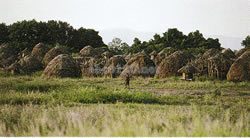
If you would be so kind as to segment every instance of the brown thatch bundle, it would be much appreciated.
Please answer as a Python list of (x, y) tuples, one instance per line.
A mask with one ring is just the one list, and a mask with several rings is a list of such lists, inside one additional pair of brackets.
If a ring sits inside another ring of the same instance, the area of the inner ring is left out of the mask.
[(86, 46), (80, 50), (80, 55), (83, 57), (96, 57), (98, 55), (96, 50), (91, 46)]
[(21, 51), (18, 55), (19, 60), (20, 59), (31, 54), (31, 51), (27, 48), (25, 48), (25, 49)]
[(235, 53), (229, 48), (225, 49), (223, 49), (221, 53), (227, 57), (227, 58), (231, 59), (235, 59), (236, 57)]
[(123, 71), (122, 72), (120, 76), (123, 77), (127, 75), (128, 73), (131, 76), (138, 76), (147, 77), (151, 77), (155, 75), (155, 65), (153, 61), (145, 54), (141, 53), (139, 53), (130, 58), (130, 59), (126, 64)]
[(46, 53), (48, 52), (49, 48), (45, 45), (42, 43), (38, 43), (32, 50), (31, 54), (34, 56), (36, 56), (39, 61), (40, 59), (41, 63)]
[(132, 56), (132, 54), (130, 52), (129, 54), (124, 56), (124, 58), (126, 61), (127, 63), (129, 61)]
[(188, 64), (184, 66), (177, 71), (180, 73), (186, 73), (186, 74), (190, 73), (195, 74), (193, 73), (198, 73), (199, 71), (200, 70), (193, 65), (194, 64), (189, 63)]
[(208, 59), (216, 55), (221, 53), (220, 50), (214, 49), (210, 49), (208, 50), (201, 56), (196, 58), (195, 62), (194, 60), (194, 64), (200, 71), (201, 75), (208, 75)]
[(208, 61), (208, 75), (213, 78), (224, 79), (225, 79), (229, 69), (230, 69), (231, 66), (233, 62), (233, 60), (223, 54), (220, 53), (214, 56), (209, 58)]
[(239, 51), (237, 51), (235, 55), (237, 56), (235, 57), (240, 57), (243, 53), (249, 50), (250, 50), (250, 48), (244, 48), (240, 49)]
[(17, 60), (18, 56), (17, 51), (13, 50), (16, 49), (12, 46), (8, 44), (4, 44), (0, 45), (0, 68), (5, 68), (9, 66)]
[(101, 56), (106, 59), (107, 59), (111, 58), (114, 54), (113, 53), (109, 51), (106, 51), (102, 53)]
[(156, 56), (154, 61), (156, 65), (159, 65), (163, 59), (172, 54), (177, 50), (175, 49), (170, 47), (166, 47), (168, 48), (165, 48), (159, 52)]
[(57, 46), (53, 48), (48, 51), (45, 55), (43, 59), (43, 63), (46, 67), (48, 63), (57, 56), (61, 54), (67, 54), (68, 52), (62, 47)]
[(27, 55), (29, 56), (26, 56), (20, 59), (18, 63), (20, 64), (21, 72), (25, 74), (29, 74), (43, 69), (43, 66), (41, 62), (36, 56), (32, 55)]
[(48, 77), (80, 77), (81, 71), (80, 73), (80, 68), (76, 63), (74, 59), (70, 56), (66, 54), (63, 54), (59, 55), (49, 62), (49, 63), (45, 69), (43, 73), (43, 76)]
[(181, 51), (177, 51), (172, 54), (164, 59), (162, 61), (158, 66), (156, 72), (156, 76), (162, 78), (168, 77), (169, 76), (178, 75), (178, 70), (185, 65), (191, 60), (192, 56), (191, 54), (185, 53)]
[(106, 62), (106, 60), (102, 58), (98, 58), (90, 57), (91, 58), (87, 57), (89, 58), (86, 57), (83, 62), (82, 61), (81, 68), (82, 76), (87, 77), (92, 77), (103, 76), (103, 69)]
[(245, 81), (250, 80), (250, 51), (247, 51), (245, 52), (234, 62), (230, 68), (230, 69), (227, 75), (227, 80), (232, 81)]
[(158, 54), (155, 50), (153, 51), (148, 55), (150, 55), (150, 59), (155, 62), (156, 57), (157, 57)]
[(104, 74), (105, 76), (109, 76), (113, 78), (119, 76), (121, 73), (123, 69), (123, 68), (126, 63), (125, 59), (121, 56), (116, 55), (116, 56), (111, 57), (107, 62), (104, 67)]

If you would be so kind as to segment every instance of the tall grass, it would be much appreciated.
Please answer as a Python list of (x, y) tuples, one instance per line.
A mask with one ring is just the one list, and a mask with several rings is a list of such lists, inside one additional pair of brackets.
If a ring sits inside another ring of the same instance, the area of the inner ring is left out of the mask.
[(1, 106), (0, 119), (0, 135), (3, 136), (78, 136), (250, 136), (250, 113), (243, 109), (242, 111), (237, 110), (237, 116), (232, 116), (233, 109), (228, 109), (224, 110), (219, 107), (201, 106), (170, 106), (148, 105), (126, 104), (117, 104), (111, 105), (95, 104), (93, 105), (86, 105), (71, 107), (59, 106), (47, 108), (46, 106), (35, 106), (31, 105), (21, 106)]

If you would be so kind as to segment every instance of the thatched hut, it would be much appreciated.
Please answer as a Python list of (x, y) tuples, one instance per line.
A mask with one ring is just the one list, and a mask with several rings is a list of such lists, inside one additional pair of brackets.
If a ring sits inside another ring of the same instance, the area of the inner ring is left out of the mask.
[(31, 54), (31, 55), (26, 56), (20, 59), (18, 63), (20, 64), (20, 67), (21, 73), (28, 74), (38, 71), (43, 69), (43, 65), (39, 59), (35, 56)]
[(9, 66), (17, 60), (18, 56), (18, 52), (14, 50), (16, 49), (12, 46), (8, 44), (3, 44), (1, 45), (0, 46), (0, 68), (5, 68)]
[(38, 60), (42, 62), (43, 59), (45, 55), (49, 50), (49, 48), (45, 45), (42, 43), (38, 43), (32, 50), (31, 54), (36, 57), (37, 57)]
[(83, 63), (82, 61), (81, 68), (82, 76), (85, 77), (94, 77), (103, 76), (103, 69), (106, 62), (106, 60), (102, 58), (96, 58), (92, 57), (88, 58), (90, 57), (85, 57)]
[(97, 55), (97, 51), (95, 50), (96, 49), (91, 46), (86, 46), (80, 50), (80, 56), (85, 57), (96, 57)]
[(163, 59), (172, 54), (176, 51), (178, 50), (175, 49), (170, 47), (166, 47), (168, 48), (165, 48), (159, 52), (156, 56), (154, 61), (156, 65), (159, 65)]
[(231, 59), (235, 59), (236, 57), (235, 53), (229, 48), (225, 49), (223, 49), (221, 53), (227, 57), (227, 58)]
[(227, 75), (227, 80), (232, 81), (249, 81), (250, 79), (250, 51), (245, 51), (232, 65), (229, 70), (228, 74)]
[(210, 49), (206, 51), (203, 55), (196, 58), (194, 62), (194, 65), (200, 70), (200, 74), (203, 75), (208, 75), (208, 61), (209, 63), (208, 59), (216, 55), (221, 53), (221, 51), (217, 49)]
[(48, 51), (45, 55), (43, 59), (43, 63), (46, 67), (48, 63), (57, 56), (61, 54), (67, 54), (68, 52), (62, 47), (57, 46), (53, 48)]
[(208, 61), (208, 76), (212, 78), (223, 79), (225, 79), (228, 72), (233, 62), (233, 60), (223, 54), (220, 53), (214, 56), (209, 58)]
[(46, 77), (50, 78), (51, 77), (62, 77), (60, 78), (67, 77), (80, 77), (81, 71), (80, 72), (80, 67), (76, 64), (75, 60), (70, 56), (66, 54), (61, 54), (57, 56), (54, 59), (49, 62), (47, 66), (43, 72), (43, 76)]
[(141, 53), (138, 53), (129, 59), (129, 60), (126, 64), (123, 71), (122, 72), (120, 76), (123, 77), (127, 75), (128, 73), (131, 76), (138, 76), (147, 77), (151, 77), (155, 75), (155, 65), (153, 61), (145, 54)]
[(104, 75), (107, 76), (114, 78), (115, 77), (119, 76), (123, 70), (123, 68), (126, 63), (125, 59), (121, 56), (118, 55), (111, 57), (107, 62), (104, 67)]
[(185, 80), (193, 80), (193, 76), (194, 74), (199, 72), (198, 68), (197, 68), (190, 63), (188, 63), (188, 64), (184, 66), (177, 71), (180, 73), (182, 73), (182, 79)]
[(164, 78), (170, 76), (175, 76), (179, 74), (178, 71), (178, 70), (189, 62), (193, 57), (193, 56), (187, 53), (185, 53), (181, 51), (177, 51), (172, 54), (164, 59), (162, 61), (158, 66), (156, 72), (156, 76), (160, 78)]
[(106, 51), (102, 53), (101, 56), (105, 59), (110, 59), (114, 54), (113, 53), (109, 51)]

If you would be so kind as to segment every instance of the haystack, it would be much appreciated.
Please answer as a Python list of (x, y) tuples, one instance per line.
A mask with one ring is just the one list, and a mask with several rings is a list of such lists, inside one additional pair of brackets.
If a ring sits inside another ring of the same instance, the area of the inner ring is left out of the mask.
[(193, 64), (189, 63), (188, 64), (179, 69), (178, 72), (183, 74), (182, 77), (182, 79), (187, 80), (193, 80), (193, 74), (200, 72), (199, 71)]
[(107, 62), (104, 67), (104, 75), (107, 76), (114, 78), (115, 77), (119, 76), (123, 70), (123, 68), (126, 63), (125, 59), (121, 56), (116, 55), (116, 56), (111, 57)]
[(164, 59), (162, 61), (158, 66), (156, 72), (156, 76), (160, 78), (164, 78), (169, 76), (178, 75), (178, 70), (185, 65), (192, 59), (192, 55), (188, 54), (181, 51), (177, 51), (172, 54)]
[(86, 57), (85, 58), (82, 64), (81, 63), (81, 68), (82, 76), (85, 77), (94, 77), (103, 76), (103, 69), (106, 62), (106, 60), (102, 58), (98, 58), (90, 57), (91, 58)]
[(221, 53), (227, 57), (227, 58), (231, 59), (235, 59), (236, 57), (235, 53), (229, 48), (225, 49), (223, 49)]
[(250, 48), (244, 48), (240, 49), (240, 50), (235, 53), (237, 54), (235, 54), (237, 58), (239, 57), (245, 52), (250, 50)]
[(38, 60), (42, 62), (43, 59), (46, 53), (48, 52), (49, 48), (45, 45), (42, 43), (38, 43), (32, 50), (31, 54), (36, 57), (37, 57)]
[(227, 56), (226, 56), (223, 54), (220, 53), (214, 56), (209, 58), (208, 61), (208, 76), (212, 77), (213, 78), (221, 79), (225, 79), (228, 72), (233, 62), (233, 60)]
[(172, 54), (177, 50), (175, 49), (170, 47), (166, 47), (168, 48), (165, 48), (159, 52), (156, 56), (154, 61), (156, 65), (159, 65), (163, 59)]
[(20, 64), (21, 72), (25, 74), (29, 74), (43, 69), (43, 64), (41, 62), (36, 56), (32, 55), (28, 55), (20, 59), (18, 63)]
[(203, 75), (208, 75), (208, 59), (216, 55), (221, 53), (220, 50), (214, 49), (210, 49), (208, 50), (201, 56), (196, 58), (194, 62), (194, 65), (200, 70), (200, 74)]
[(141, 53), (139, 53), (130, 58), (130, 59), (126, 64), (123, 71), (122, 72), (120, 76), (123, 77), (127, 75), (128, 73), (131, 76), (138, 76), (147, 77), (151, 77), (155, 75), (155, 65), (153, 61), (145, 54)]
[(98, 55), (96, 50), (91, 46), (85, 46), (84, 48), (80, 50), (80, 55), (83, 57), (96, 57)]
[(5, 68), (9, 66), (17, 60), (18, 56), (18, 55), (17, 51), (13, 50), (16, 49), (12, 46), (8, 44), (3, 44), (1, 45), (0, 46), (0, 68)]
[(232, 65), (229, 70), (228, 74), (227, 75), (227, 80), (232, 81), (249, 81), (250, 79), (250, 51), (245, 51)]
[(114, 54), (113, 53), (109, 51), (106, 51), (102, 53), (101, 56), (105, 59), (110, 59)]
[(68, 52), (62, 47), (57, 46), (53, 48), (48, 51), (45, 55), (43, 59), (43, 63), (46, 67), (48, 63), (57, 56), (61, 54), (67, 54)]
[(67, 77), (80, 77), (81, 71), (80, 73), (80, 68), (76, 63), (72, 57), (66, 54), (62, 54), (57, 56), (52, 60), (51, 60), (45, 69), (43, 73), (43, 76), (48, 77), (62, 77), (60, 78)]

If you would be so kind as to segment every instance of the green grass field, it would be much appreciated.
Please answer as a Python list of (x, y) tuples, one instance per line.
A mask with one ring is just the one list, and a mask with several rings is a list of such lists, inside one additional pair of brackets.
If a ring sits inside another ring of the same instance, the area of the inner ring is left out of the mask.
[(55, 79), (47, 79), (41, 78), (39, 73), (28, 76), (13, 76), (0, 73), (0, 136), (103, 136), (250, 136), (250, 82), (243, 82), (237, 83), (215, 80), (215, 81), (200, 79), (196, 81), (190, 82), (183, 81), (176, 77), (164, 79), (148, 78), (133, 78), (129, 89), (124, 88), (123, 80), (119, 78), (114, 79), (108, 78), (101, 78)]

